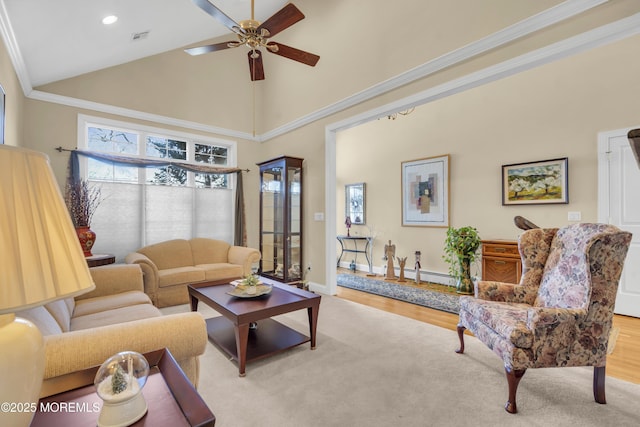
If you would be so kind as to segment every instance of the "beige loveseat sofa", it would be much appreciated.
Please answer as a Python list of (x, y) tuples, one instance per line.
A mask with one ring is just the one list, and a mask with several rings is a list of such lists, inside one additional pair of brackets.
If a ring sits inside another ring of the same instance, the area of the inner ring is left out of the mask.
[(226, 279), (233, 280), (251, 274), (252, 270), (252, 264), (260, 261), (260, 252), (256, 249), (238, 246), (233, 246), (224, 241), (205, 238), (195, 238), (190, 240), (179, 239), (167, 241), (147, 246), (127, 255), (124, 260), (128, 263), (140, 265), (144, 274), (144, 283), (145, 291), (157, 307), (163, 307), (188, 303), (189, 299), (186, 286), (191, 283)]
[(47, 396), (69, 388), (67, 374), (101, 364), (112, 355), (126, 350), (144, 353), (163, 348), (168, 348), (191, 382), (197, 387), (199, 371), (198, 357), (204, 353), (207, 340), (206, 326), (202, 314), (191, 312), (163, 316), (144, 292), (141, 269), (137, 265), (117, 264), (89, 269), (96, 285), (95, 290), (75, 298), (69, 298), (20, 312), (15, 314), (33, 322), (44, 336), (46, 357), (44, 379), (40, 397)]

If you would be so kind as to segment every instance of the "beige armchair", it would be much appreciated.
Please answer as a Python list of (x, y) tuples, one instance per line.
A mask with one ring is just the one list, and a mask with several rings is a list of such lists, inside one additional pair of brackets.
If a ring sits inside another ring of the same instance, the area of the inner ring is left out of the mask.
[(508, 384), (509, 394), (505, 409), (512, 414), (517, 412), (516, 393), (519, 382), (528, 368), (594, 366), (593, 394), (597, 403), (605, 403), (605, 370), (608, 342), (619, 280), (632, 235), (606, 224), (576, 224), (559, 229), (535, 229), (524, 232), (519, 239), (519, 248), (523, 265), (523, 273), (520, 285), (483, 281), (476, 283), (475, 296), (461, 297), (458, 331), (460, 342), (458, 353), (464, 353), (464, 329), (469, 330), (503, 360)]

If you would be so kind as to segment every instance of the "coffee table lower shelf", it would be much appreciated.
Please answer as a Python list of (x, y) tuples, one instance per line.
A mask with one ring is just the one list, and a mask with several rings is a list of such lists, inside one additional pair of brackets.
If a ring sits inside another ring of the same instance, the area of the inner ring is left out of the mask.
[[(257, 321), (257, 329), (250, 329), (248, 337), (246, 357), (247, 362), (260, 359), (283, 351), (310, 341), (309, 337), (294, 330), (270, 318)], [(212, 342), (228, 354), (235, 361), (239, 363), (234, 326), (232, 322), (223, 316), (206, 319), (208, 336)]]

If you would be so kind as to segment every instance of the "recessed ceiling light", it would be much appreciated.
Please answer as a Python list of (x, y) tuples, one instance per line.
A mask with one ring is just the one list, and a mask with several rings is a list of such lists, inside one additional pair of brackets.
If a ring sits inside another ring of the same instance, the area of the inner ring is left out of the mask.
[(102, 23), (106, 25), (109, 25), (115, 23), (118, 19), (118, 17), (114, 15), (110, 15), (103, 18)]

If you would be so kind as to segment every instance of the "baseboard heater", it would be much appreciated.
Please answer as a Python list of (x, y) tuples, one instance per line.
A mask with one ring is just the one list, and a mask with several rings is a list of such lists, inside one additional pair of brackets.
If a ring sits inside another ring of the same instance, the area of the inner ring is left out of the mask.
[(627, 135), (638, 166), (640, 169), (640, 129), (634, 129), (629, 131)]

